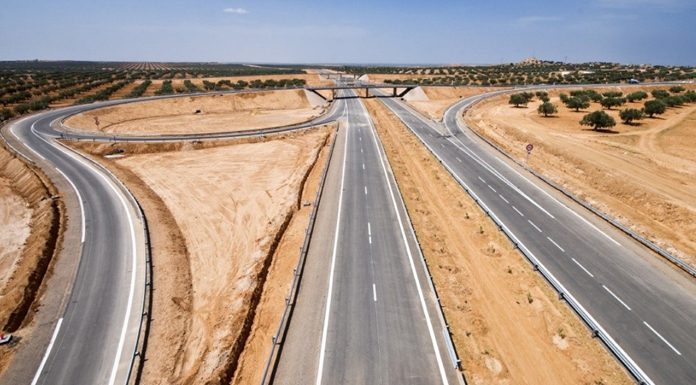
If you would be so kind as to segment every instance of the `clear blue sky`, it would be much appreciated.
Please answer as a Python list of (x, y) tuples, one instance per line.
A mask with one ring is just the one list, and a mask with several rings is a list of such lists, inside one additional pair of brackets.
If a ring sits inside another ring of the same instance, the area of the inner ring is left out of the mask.
[(530, 55), (549, 60), (588, 61), (696, 65), (696, 0), (595, 0), (469, 1), (357, 0), (335, 1), (298, 0), (139, 0), (104, 1), (94, 0), (50, 1), (46, 0), (2, 0), (0, 4), (0, 60), (49, 59), (140, 61), (181, 61), (343, 63), (496, 63), (518, 61)]

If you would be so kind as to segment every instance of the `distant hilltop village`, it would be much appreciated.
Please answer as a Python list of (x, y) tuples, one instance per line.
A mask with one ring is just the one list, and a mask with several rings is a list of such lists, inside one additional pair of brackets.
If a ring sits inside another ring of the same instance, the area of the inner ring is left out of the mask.
[(529, 57), (525, 59), (524, 59), (517, 63), (515, 64), (524, 66), (525, 65), (535, 65), (554, 64), (565, 64), (562, 62), (555, 61), (541, 60), (534, 57)]

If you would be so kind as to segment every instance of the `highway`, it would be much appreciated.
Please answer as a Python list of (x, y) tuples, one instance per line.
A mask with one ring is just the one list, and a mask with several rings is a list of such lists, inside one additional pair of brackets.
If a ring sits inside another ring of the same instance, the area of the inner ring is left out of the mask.
[[(76, 139), (152, 141), (206, 139), (254, 135), (299, 129), (338, 120), (342, 123), (319, 211), (295, 310), (283, 344), (273, 382), (280, 384), (459, 384), (462, 379), (453, 365), (435, 295), (427, 280), (425, 264), (392, 173), (368, 115), (360, 99), (348, 98), (336, 100), (325, 115), (304, 124), (265, 130), (207, 135), (117, 138), (90, 134), (67, 134)], [(644, 373), (650, 384), (696, 384), (696, 282), (575, 203), (553, 191), (490, 148), (456, 120), (462, 108), (491, 94), (464, 99), (446, 112), (444, 126), (427, 120), (396, 99), (382, 99), (466, 187), (476, 194), (603, 327)], [(118, 101), (51, 111), (21, 119), (2, 129), (9, 143), (44, 169), (59, 187), (68, 208), (67, 250), (75, 251), (62, 260), (73, 261), (76, 269), (54, 318), (41, 323), (33, 349), (23, 354), (22, 367), (32, 370), (9, 370), (0, 380), (1, 384), (122, 384), (128, 379), (138, 338), (145, 286), (145, 249), (142, 223), (134, 200), (108, 173), (59, 145), (53, 139), (64, 135), (57, 123), (72, 112), (124, 102)]]
[(283, 346), (274, 380), (278, 384), (459, 384), (460, 377), (448, 353), (434, 293), (427, 282), (422, 256), (393, 176), (370, 119), (360, 99), (343, 99), (346, 109), (322, 200), (317, 217), (316, 227), (324, 231), (317, 232), (310, 246), (296, 307)]
[(696, 325), (696, 281), (614, 228), (596, 217), (584, 208), (546, 187), (533, 176), (510, 162), (471, 132), (458, 118), (463, 108), (487, 95), (465, 98), (446, 111), (443, 125), (428, 120), (397, 99), (381, 99), (420, 139), (442, 162), (461, 184), (473, 192), (583, 306), (642, 370), (649, 382), (660, 384), (696, 384), (696, 336), (693, 332)]
[(139, 331), (145, 285), (145, 255), (142, 224), (133, 201), (106, 173), (73, 153), (38, 133), (35, 127), (44, 126), (64, 112), (52, 111), (22, 120), (6, 128), (8, 132), (29, 149), (29, 156), (44, 168), (50, 169), (52, 175), (64, 178), (72, 188), (61, 193), (76, 202), (80, 211), (69, 213), (72, 229), (79, 232), (80, 252), (73, 287), (68, 296), (63, 315), (52, 325), (41, 325), (52, 329), (51, 342), (42, 356), (32, 357), (39, 362), (36, 371), (27, 379), (26, 372), (12, 373), (10, 378), (2, 378), (9, 383), (54, 384), (103, 384), (126, 383)]
[(106, 171), (53, 140), (62, 136), (73, 139), (98, 140), (162, 141), (171, 140), (212, 139), (257, 135), (301, 129), (331, 122), (342, 112), (342, 103), (335, 103), (324, 115), (303, 124), (259, 130), (205, 134), (146, 137), (114, 137), (88, 133), (72, 134), (61, 131), (60, 121), (72, 114), (99, 107), (132, 102), (134, 100), (119, 100), (71, 107), (29, 116), (4, 127), (3, 134), (10, 146), (41, 167), (58, 187), (65, 200), (69, 218), (65, 236), (65, 247), (58, 262), (55, 281), (46, 293), (53, 303), (42, 304), (42, 311), (36, 316), (39, 329), (17, 354), (15, 364), (0, 379), (0, 384), (125, 384), (130, 375), (140, 331), (145, 291), (146, 247), (142, 220), (134, 198)]

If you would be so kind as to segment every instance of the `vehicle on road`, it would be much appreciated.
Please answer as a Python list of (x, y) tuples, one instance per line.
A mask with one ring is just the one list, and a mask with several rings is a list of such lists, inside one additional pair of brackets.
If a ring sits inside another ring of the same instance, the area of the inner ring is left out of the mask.
[(10, 334), (6, 334), (2, 333), (1, 335), (0, 333), (0, 345), (6, 344), (10, 342), (12, 339), (12, 335)]

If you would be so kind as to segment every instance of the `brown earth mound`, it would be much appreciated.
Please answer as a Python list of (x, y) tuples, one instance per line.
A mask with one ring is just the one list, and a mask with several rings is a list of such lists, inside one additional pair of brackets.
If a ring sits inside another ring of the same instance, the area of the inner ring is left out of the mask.
[(312, 105), (308, 100), (304, 90), (281, 90), (260, 92), (183, 97), (124, 104), (87, 111), (68, 118), (65, 123), (70, 129), (88, 131), (98, 131), (117, 134), (148, 135), (221, 132), (258, 129), (300, 123), (321, 115), (325, 106)]
[[(52, 199), (56, 194), (55, 189), (39, 171), (29, 167), (0, 146), (0, 223), (2, 227), (0, 238), (0, 330), (22, 336), (24, 328), (31, 322), (32, 308), (47, 274), (55, 253), (59, 249), (62, 212), (59, 199)], [(14, 352), (15, 347), (3, 347), (4, 352), (0, 357), (0, 373), (5, 369)]]
[(297, 238), (289, 238), (286, 246), (284, 235), (302, 233), (305, 225), (300, 218), (293, 226), (295, 214), (301, 209), (300, 198), (305, 182), (332, 130), (325, 127), (297, 133), (234, 141), (163, 144), (119, 144), (115, 145), (80, 143), (74, 145), (89, 153), (102, 155), (118, 147), (125, 151), (125, 157), (100, 160), (126, 182), (143, 205), (150, 222), (153, 247), (154, 291), (153, 321), (142, 381), (146, 384), (230, 383), (237, 370), (246, 377), (258, 376), (259, 365), (265, 360), (270, 339), (281, 313), (299, 247)]

